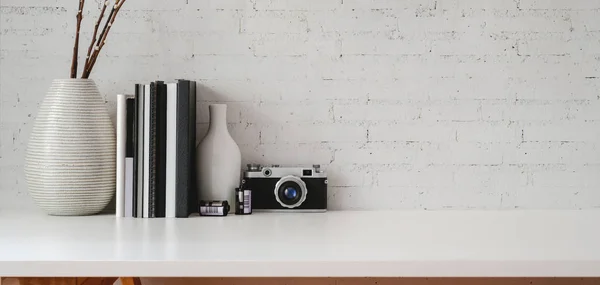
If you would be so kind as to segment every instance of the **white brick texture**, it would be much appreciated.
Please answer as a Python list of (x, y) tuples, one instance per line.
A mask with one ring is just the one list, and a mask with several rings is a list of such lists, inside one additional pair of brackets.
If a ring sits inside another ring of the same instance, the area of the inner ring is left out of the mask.
[[(321, 164), (329, 170), (329, 204), (331, 209), (600, 209), (600, 0), (255, 0), (128, 0), (115, 23), (92, 77), (96, 80), (114, 120), (116, 93), (132, 93), (134, 82), (188, 78), (198, 81), (197, 141), (201, 140), (208, 127), (208, 105), (219, 101), (228, 104), (228, 127), (243, 152), (243, 162), (270, 164)], [(24, 154), (34, 118), (52, 79), (67, 77), (69, 70), (77, 3), (71, 0), (2, 0), (0, 6), (0, 208), (36, 209), (28, 194), (23, 169)], [(98, 1), (86, 1), (81, 44), (86, 48), (99, 7)]]

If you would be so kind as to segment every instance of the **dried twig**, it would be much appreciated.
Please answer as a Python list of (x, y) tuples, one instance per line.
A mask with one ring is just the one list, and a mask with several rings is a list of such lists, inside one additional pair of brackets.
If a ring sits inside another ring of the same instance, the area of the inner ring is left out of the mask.
[(77, 74), (78, 62), (78, 54), (79, 42), (80, 30), (82, 19), (82, 14), (85, 0), (80, 0), (79, 3), (79, 8), (77, 14), (77, 18), (76, 33), (74, 46), (73, 51), (72, 63), (71, 68), (71, 72), (70, 77), (72, 78), (76, 78)]
[(95, 25), (93, 34), (91, 42), (89, 46), (85, 61), (84, 70), (87, 68), (89, 59), (93, 48), (95, 44), (96, 40), (97, 32), (104, 15), (107, 6), (109, 2), (110, 1), (106, 0), (103, 4), (99, 17)]
[(93, 47), (93, 51), (89, 57), (86, 61), (86, 65), (84, 68), (84, 73), (88, 68), (96, 50), (99, 49), (99, 45), (104, 35), (113, 16), (115, 11), (115, 8), (116, 2), (111, 9), (111, 10), (108, 15), (107, 19), (104, 24), (104, 26), (98, 38), (94, 38)]
[(96, 40), (96, 45), (89, 59), (86, 67), (82, 75), (82, 78), (88, 78), (95, 64), (99, 54), (106, 42), (106, 39), (111, 28), (115, 20), (120, 9), (126, 0), (116, 0), (115, 4), (112, 8), (108, 18), (107, 17), (106, 23), (97, 41)]

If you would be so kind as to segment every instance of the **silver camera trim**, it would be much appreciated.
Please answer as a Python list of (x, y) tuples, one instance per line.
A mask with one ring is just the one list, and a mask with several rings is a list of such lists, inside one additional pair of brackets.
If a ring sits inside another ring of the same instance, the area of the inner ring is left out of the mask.
[[(248, 170), (244, 172), (244, 178), (278, 178), (286, 176), (291, 175), (304, 178), (327, 178), (327, 173), (323, 169), (311, 167), (262, 167), (258, 166), (253, 170)], [(304, 176), (303, 173), (304, 170), (312, 170), (312, 175), (308, 176)], [(270, 175), (265, 175), (265, 171), (271, 171)]]
[[(276, 199), (276, 200), (281, 206), (289, 209), (293, 209), (299, 206), (305, 201), (308, 194), (308, 191), (305, 182), (300, 179), (299, 177), (292, 175), (288, 175), (283, 177), (276, 183), (274, 191), (274, 195)], [(300, 186), (302, 194), (299, 201), (292, 205), (285, 204), (279, 197), (278, 193), (280, 188), (283, 183), (288, 182), (288, 181), (292, 181), (297, 183)]]

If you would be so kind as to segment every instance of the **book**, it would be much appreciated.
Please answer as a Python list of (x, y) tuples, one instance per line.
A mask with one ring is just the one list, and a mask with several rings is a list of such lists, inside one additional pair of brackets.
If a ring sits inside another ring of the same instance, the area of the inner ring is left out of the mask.
[(126, 100), (126, 140), (125, 163), (125, 200), (124, 198), (125, 208), (124, 217), (133, 217), (134, 174), (134, 155), (136, 139), (135, 134), (135, 99), (129, 96)]
[(195, 154), (197, 145), (196, 144), (196, 81), (190, 81), (190, 90), (189, 101), (188, 106), (190, 115), (189, 116), (188, 126), (189, 136), (188, 153), (190, 154), (188, 158), (188, 163), (190, 166), (190, 171), (188, 179), (188, 182), (190, 186), (188, 194), (190, 199), (188, 201), (188, 216), (192, 213), (199, 213), (198, 206), (199, 200), (198, 200), (196, 180), (196, 156)]
[(158, 116), (157, 112), (158, 108), (158, 97), (157, 82), (151, 82), (150, 87), (149, 120), (149, 153), (148, 157), (149, 161), (149, 173), (148, 208), (148, 217), (152, 218), (156, 217), (156, 206), (157, 184), (158, 168), (157, 170), (158, 147), (158, 137), (157, 139), (158, 131)]
[(166, 175), (165, 186), (165, 217), (170, 218), (176, 217), (176, 169), (177, 165), (176, 161), (176, 153), (177, 121), (177, 93), (178, 83), (167, 83), (167, 95), (166, 112), (167, 116), (166, 121), (166, 170), (165, 177)]
[(189, 110), (190, 116), (188, 123), (189, 138), (188, 151), (190, 155), (188, 163), (190, 166), (190, 172), (188, 180), (190, 185), (189, 194), (190, 199), (188, 201), (188, 215), (192, 213), (199, 213), (198, 207), (199, 199), (197, 194), (196, 165), (196, 154), (195, 156), (197, 146), (196, 141), (196, 81), (190, 81), (190, 89)]
[(142, 218), (148, 218), (150, 211), (149, 212), (150, 198), (149, 194), (150, 188), (150, 101), (151, 103), (150, 94), (150, 85), (148, 84), (144, 86), (144, 101), (143, 106), (144, 114), (143, 119), (144, 123), (143, 140), (143, 180), (142, 203)]
[(167, 120), (167, 87), (165, 83), (161, 81), (157, 81), (156, 84), (156, 136), (156, 155), (155, 159), (156, 161), (155, 176), (156, 180), (155, 197), (155, 203), (154, 207), (155, 217), (165, 217), (166, 183), (166, 160)]
[(144, 124), (143, 126), (144, 118), (143, 110), (144, 106), (143, 98), (144, 100), (144, 85), (136, 84), (135, 87), (135, 92), (134, 99), (135, 103), (134, 134), (135, 138), (133, 168), (134, 175), (133, 182), (133, 198), (132, 205), (133, 217), (142, 217), (142, 204), (143, 182), (143, 150)]
[(126, 113), (127, 108), (126, 103), (126, 94), (117, 94), (117, 116), (116, 137), (117, 141), (116, 152), (116, 217), (125, 217), (125, 168), (127, 124)]
[(176, 173), (175, 177), (176, 189), (176, 217), (187, 217), (192, 213), (197, 211), (197, 199), (195, 183), (195, 171), (194, 162), (195, 158), (196, 122), (196, 107), (195, 82), (186, 80), (179, 80), (177, 87), (176, 130)]

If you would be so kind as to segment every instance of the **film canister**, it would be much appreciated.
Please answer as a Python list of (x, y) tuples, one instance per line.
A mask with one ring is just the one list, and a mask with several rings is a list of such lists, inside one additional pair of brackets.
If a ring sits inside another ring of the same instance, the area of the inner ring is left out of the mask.
[(200, 201), (199, 208), (199, 214), (202, 216), (227, 216), (228, 213), (230, 209), (229, 203), (225, 200), (223, 201)]
[(247, 189), (244, 190), (236, 187), (235, 191), (236, 197), (235, 214), (238, 215), (245, 215), (252, 214), (252, 208), (251, 201), (252, 199), (251, 190)]

